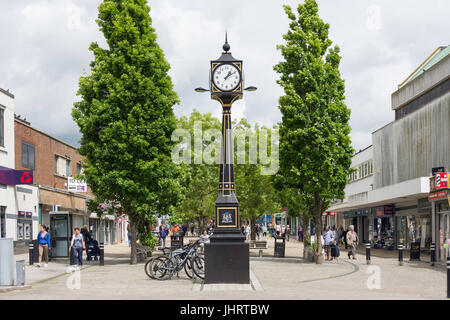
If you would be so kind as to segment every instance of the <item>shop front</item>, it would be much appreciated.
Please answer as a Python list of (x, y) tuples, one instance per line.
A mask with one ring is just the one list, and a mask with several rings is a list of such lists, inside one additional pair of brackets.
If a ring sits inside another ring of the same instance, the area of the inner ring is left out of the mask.
[(450, 200), (449, 177), (449, 172), (444, 172), (440, 173), (436, 173), (433, 177), (430, 178), (430, 192), (428, 198), (431, 203), (433, 220), (434, 221), (433, 228), (433, 240), (436, 244), (436, 257), (437, 261), (445, 262), (447, 258), (450, 254), (449, 250), (450, 242), (450, 206), (449, 208)]
[(403, 244), (405, 249), (411, 249), (411, 245), (415, 244), (422, 250), (429, 251), (432, 240), (432, 230), (431, 211), (421, 212), (420, 208), (413, 208), (409, 209), (396, 211), (398, 243)]
[(346, 229), (350, 225), (354, 226), (355, 230), (359, 236), (361, 244), (362, 243), (372, 242), (374, 249), (384, 249), (393, 250), (395, 246), (395, 232), (394, 209), (394, 205), (386, 205), (382, 206), (355, 209), (344, 212), (344, 220)]
[(373, 208), (374, 215), (373, 224), (373, 247), (380, 249), (394, 250), (396, 244), (394, 214), (394, 205), (385, 205)]

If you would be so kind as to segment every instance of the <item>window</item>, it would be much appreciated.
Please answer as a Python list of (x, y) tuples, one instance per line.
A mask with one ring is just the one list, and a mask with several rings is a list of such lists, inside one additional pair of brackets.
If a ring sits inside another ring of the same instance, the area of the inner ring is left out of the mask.
[(55, 163), (54, 167), (55, 169), (54, 173), (59, 176), (62, 176), (67, 177), (71, 176), (70, 164), (71, 162), (70, 160), (64, 157), (57, 155), (55, 155)]
[(31, 169), (35, 169), (35, 147), (32, 145), (25, 142), (22, 142), (22, 165), (23, 167)]
[(0, 108), (0, 146), (4, 147), (4, 109), (2, 108)]
[(6, 238), (6, 216), (5, 218), (6, 212), (6, 207), (4, 206), (0, 206), (0, 238)]
[(79, 175), (77, 174), (82, 174), (83, 172), (82, 166), (81, 163), (76, 163), (76, 174)]

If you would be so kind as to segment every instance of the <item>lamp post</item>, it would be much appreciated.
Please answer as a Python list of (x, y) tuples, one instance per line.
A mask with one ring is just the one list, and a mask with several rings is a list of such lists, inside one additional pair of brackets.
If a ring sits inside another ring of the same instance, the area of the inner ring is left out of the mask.
[(226, 35), (222, 53), (219, 59), (211, 61), (209, 90), (201, 87), (195, 89), (196, 92), (210, 92), (212, 99), (218, 101), (222, 107), (222, 132), (221, 155), (219, 167), (219, 173), (218, 196), (215, 203), (215, 217), (216, 227), (210, 239), (210, 243), (205, 246), (205, 283), (249, 283), (249, 248), (239, 228), (240, 223), (238, 201), (235, 194), (231, 113), (232, 104), (243, 97), (243, 91), (255, 91), (256, 87), (251, 86), (244, 89), (242, 66), (244, 61), (235, 59), (229, 52), (230, 48)]

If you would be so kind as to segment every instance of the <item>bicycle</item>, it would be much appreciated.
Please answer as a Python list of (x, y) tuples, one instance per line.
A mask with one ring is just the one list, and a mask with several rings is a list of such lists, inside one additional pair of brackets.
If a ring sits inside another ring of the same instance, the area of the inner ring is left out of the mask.
[(194, 275), (201, 279), (204, 279), (205, 264), (203, 255), (197, 252), (197, 248), (199, 244), (198, 239), (195, 243), (176, 250), (169, 256), (164, 255), (149, 261), (146, 270), (149, 270), (151, 278), (159, 280), (168, 280), (176, 273), (184, 269), (188, 277), (192, 279)]

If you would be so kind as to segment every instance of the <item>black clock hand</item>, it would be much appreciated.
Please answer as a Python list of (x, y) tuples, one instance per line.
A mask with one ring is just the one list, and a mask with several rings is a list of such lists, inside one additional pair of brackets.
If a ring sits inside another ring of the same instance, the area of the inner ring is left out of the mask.
[(229, 77), (236, 73), (236, 71), (232, 72), (234, 73), (230, 73), (226, 76), (225, 80)]
[(227, 80), (228, 77), (231, 76), (231, 71), (229, 71), (229, 72), (224, 78), (224, 80)]

